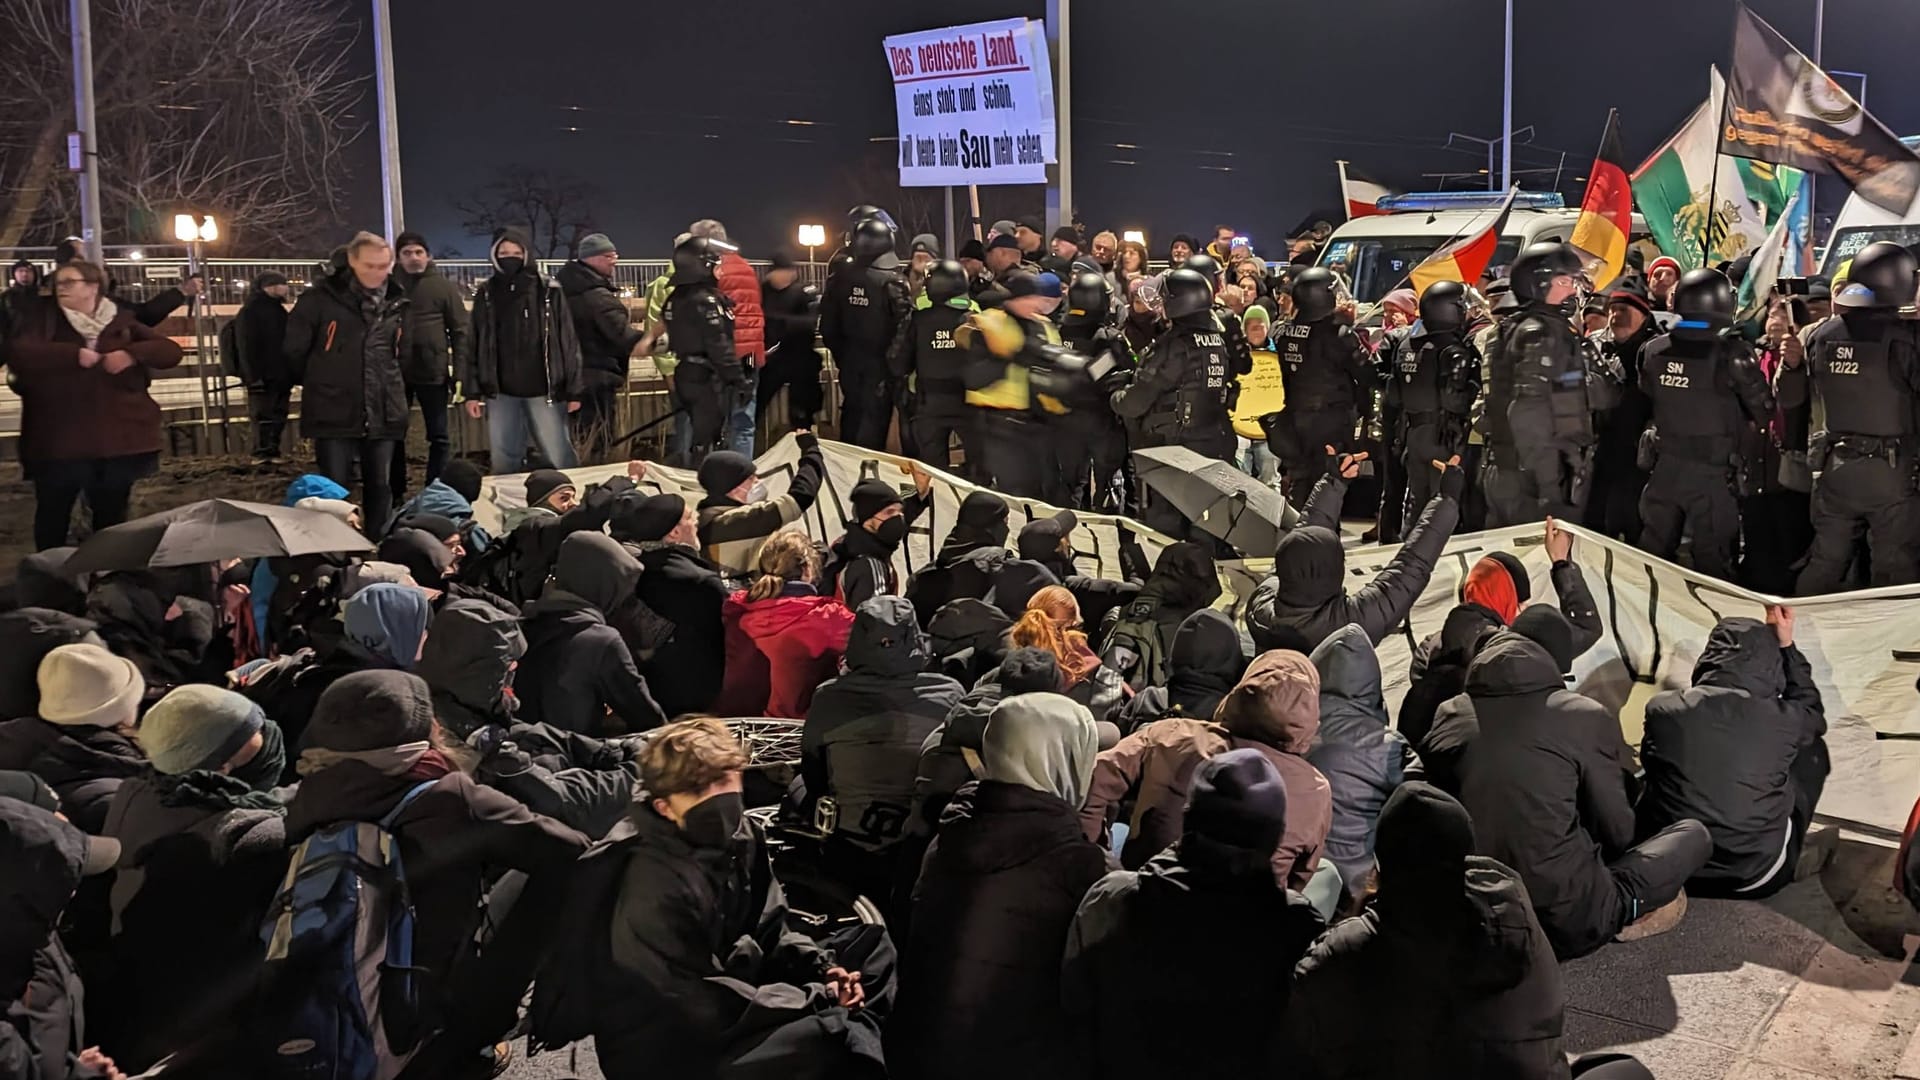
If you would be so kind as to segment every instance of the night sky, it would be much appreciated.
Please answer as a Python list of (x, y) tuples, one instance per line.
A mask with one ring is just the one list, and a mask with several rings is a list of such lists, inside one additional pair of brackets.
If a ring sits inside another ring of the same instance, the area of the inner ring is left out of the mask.
[[(891, 33), (1045, 12), (1043, 3), (1003, 0), (930, 4), (875, 0), (732, 0), (706, 4), (619, 0), (394, 0), (393, 22), (408, 225), (425, 230), (436, 248), (482, 255), (485, 240), (463, 236), (453, 205), (503, 163), (555, 168), (598, 185), (597, 220), (628, 256), (659, 255), (691, 219), (720, 217), (751, 256), (792, 245), (795, 225), (812, 220), (836, 228), (855, 196), (893, 203), (893, 99), (880, 39)], [(1334, 160), (1341, 157), (1403, 189), (1438, 187), (1421, 173), (1484, 168), (1484, 150), (1442, 150), (1448, 131), (1491, 137), (1500, 125), (1502, 0), (1463, 0), (1441, 5), (1382, 0), (1306, 3), (1301, 0), (1077, 0), (1072, 21), (1075, 202), (1090, 227), (1144, 227), (1157, 253), (1173, 234), (1230, 222), (1267, 252), (1309, 212), (1339, 206)], [(1609, 107), (1620, 107), (1628, 150), (1636, 161), (1671, 133), (1707, 92), (1706, 66), (1726, 62), (1733, 6), (1730, 0), (1630, 0), (1574, 5), (1521, 0), (1516, 25), (1515, 127), (1536, 126), (1534, 146), (1515, 145), (1515, 169), (1567, 166), (1561, 189), (1576, 200)], [(1868, 72), (1867, 107), (1900, 134), (1920, 132), (1920, 66), (1910, 61), (1920, 28), (1917, 0), (1829, 0), (1824, 62), (1829, 69)], [(1814, 0), (1754, 0), (1753, 8), (1811, 53)], [(378, 227), (377, 165), (371, 129), (356, 152), (355, 205)], [(982, 189), (985, 216), (1040, 216), (1038, 188)], [(940, 191), (920, 192), (920, 209), (938, 221)], [(1839, 184), (1822, 185), (1822, 209), (1838, 207)], [(1550, 188), (1551, 170), (1523, 185)]]

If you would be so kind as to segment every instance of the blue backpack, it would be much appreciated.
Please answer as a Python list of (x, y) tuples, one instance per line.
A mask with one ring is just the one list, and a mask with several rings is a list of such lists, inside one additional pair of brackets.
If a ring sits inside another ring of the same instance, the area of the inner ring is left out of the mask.
[(414, 909), (393, 828), (394, 820), (435, 781), (418, 783), (377, 823), (342, 821), (314, 833), (294, 849), (287, 872), (262, 925), (267, 981), (253, 1029), (258, 1035), (264, 1075), (312, 1080), (390, 1080), (406, 1065), (427, 1032), (420, 1000), (419, 971), (414, 965)]

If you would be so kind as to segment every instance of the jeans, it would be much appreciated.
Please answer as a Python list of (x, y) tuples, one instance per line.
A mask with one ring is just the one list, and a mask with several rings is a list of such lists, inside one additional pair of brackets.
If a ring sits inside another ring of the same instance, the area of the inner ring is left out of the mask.
[(132, 483), (116, 484), (92, 483), (77, 485), (58, 479), (53, 480), (35, 479), (36, 500), (33, 527), (36, 550), (65, 546), (74, 503), (84, 491), (90, 508), (93, 528), (95, 532), (126, 521)]
[(613, 430), (617, 419), (617, 388), (613, 386), (588, 388), (581, 400), (581, 408), (570, 416), (570, 426), (586, 462), (590, 464), (603, 463), (609, 454), (612, 440), (620, 433)]
[(254, 458), (261, 459), (277, 457), (281, 454), (283, 432), (288, 419), (292, 384), (284, 381), (265, 383), (249, 387), (247, 393), (249, 412), (255, 435)]
[(690, 463), (688, 459), (692, 443), (692, 420), (688, 413), (682, 409), (673, 416), (672, 431), (667, 443), (666, 461), (670, 465), (677, 467), (688, 467)]
[(491, 471), (496, 476), (524, 471), (529, 436), (553, 468), (564, 469), (576, 467), (578, 463), (568, 432), (565, 403), (538, 397), (521, 398), (502, 395), (486, 399), (491, 455)]
[(318, 472), (345, 487), (352, 488), (354, 466), (357, 462), (363, 483), (362, 510), (364, 532), (372, 538), (383, 535), (392, 515), (394, 503), (390, 482), (393, 460), (401, 445), (397, 440), (371, 439), (320, 438), (314, 440)]
[[(429, 385), (407, 384), (406, 391), (409, 401), (419, 403), (428, 448), (425, 483), (429, 484), (439, 477), (449, 458), (449, 410), (450, 388), (447, 384)], [(391, 474), (391, 489), (396, 503), (402, 501), (407, 491), (407, 464), (404, 439), (396, 449)]]
[(1238, 439), (1239, 455), (1236, 464), (1242, 471), (1266, 484), (1277, 487), (1279, 462), (1264, 440), (1257, 441), (1242, 437)]
[(737, 405), (729, 415), (725, 436), (726, 448), (740, 453), (750, 458), (754, 456), (756, 429), (756, 397), (748, 396), (743, 404)]

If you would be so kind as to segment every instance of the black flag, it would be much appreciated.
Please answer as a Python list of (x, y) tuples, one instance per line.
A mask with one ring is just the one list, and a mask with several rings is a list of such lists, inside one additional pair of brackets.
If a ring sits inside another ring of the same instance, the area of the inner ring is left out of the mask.
[(1736, 10), (1732, 71), (1728, 83), (1719, 152), (1838, 176), (1865, 199), (1890, 212), (1904, 213), (1920, 192), (1920, 158), (1817, 66), (1742, 3)]

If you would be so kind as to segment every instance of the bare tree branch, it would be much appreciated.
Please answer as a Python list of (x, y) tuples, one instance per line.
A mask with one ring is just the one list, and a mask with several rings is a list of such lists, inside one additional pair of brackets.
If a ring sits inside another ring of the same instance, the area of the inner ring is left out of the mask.
[(508, 166), (497, 169), (493, 178), (453, 204), (462, 216), (462, 229), (471, 236), (493, 236), (502, 228), (514, 227), (528, 229), (536, 258), (572, 257), (580, 240), (596, 230), (594, 204), (600, 195), (597, 189), (574, 175), (522, 166)]
[[(176, 212), (212, 213), (222, 221), (224, 239), (235, 244), (295, 247), (335, 241), (341, 231), (339, 194), (349, 175), (343, 151), (365, 128), (354, 117), (366, 81), (351, 64), (359, 20), (348, 0), (93, 0), (95, 91), (104, 227), (112, 241), (152, 242), (169, 238), (166, 224)], [(40, 130), (66, 130), (72, 123), (70, 27), (66, 0), (8, 0), (0, 5), (0, 189), (20, 191), (36, 205), (15, 208), (12, 217), (26, 221), (20, 236), (45, 242), (78, 229), (76, 189), (60, 161), (29, 153)]]

